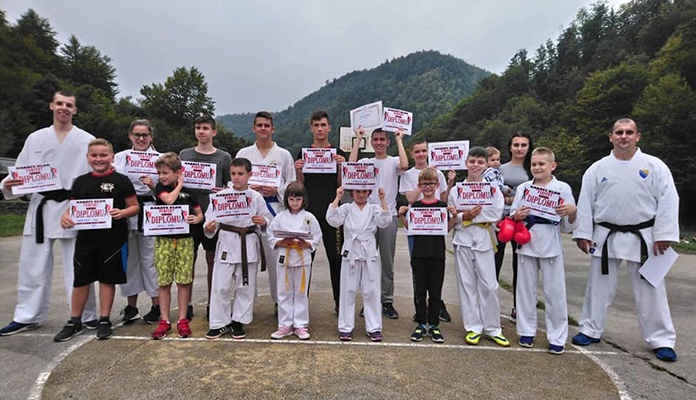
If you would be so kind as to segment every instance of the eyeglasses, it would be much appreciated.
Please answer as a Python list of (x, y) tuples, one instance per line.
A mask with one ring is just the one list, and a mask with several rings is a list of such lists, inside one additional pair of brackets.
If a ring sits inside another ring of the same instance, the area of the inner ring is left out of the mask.
[(145, 139), (150, 137), (152, 135), (148, 133), (147, 134), (135, 133), (130, 134), (135, 138), (138, 139)]
[(439, 183), (437, 182), (422, 182), (418, 184), (420, 185), (418, 186), (425, 187), (433, 187)]
[(630, 136), (637, 133), (631, 130), (623, 131), (625, 130), (617, 130), (619, 131), (614, 131), (613, 134), (617, 136), (621, 136), (625, 135)]

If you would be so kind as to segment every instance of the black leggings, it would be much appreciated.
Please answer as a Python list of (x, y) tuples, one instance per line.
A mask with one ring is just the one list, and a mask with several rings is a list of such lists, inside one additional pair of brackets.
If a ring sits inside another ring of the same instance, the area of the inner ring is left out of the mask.
[[(514, 241), (510, 241), (513, 250), (512, 261), (513, 280), (512, 284), (513, 296), (513, 306), (516, 307), (516, 295), (517, 273), (518, 262), (517, 257), (517, 245)], [(501, 270), (505, 252), (506, 243), (499, 243), (497, 247), (497, 252), (495, 253), (496, 279), (499, 281), (500, 272)]]

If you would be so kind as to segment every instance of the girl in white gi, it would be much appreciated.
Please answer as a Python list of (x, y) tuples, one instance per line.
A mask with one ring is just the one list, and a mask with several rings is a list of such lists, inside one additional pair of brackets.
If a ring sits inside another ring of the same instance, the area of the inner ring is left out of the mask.
[[(493, 205), (486, 206), (466, 206), (463, 212), (458, 211), (456, 217), (459, 223), (455, 225), (452, 241), (455, 255), (455, 269), (458, 281), (458, 289), (464, 326), (467, 331), (465, 338), (466, 344), (477, 345), (483, 334), (500, 346), (507, 347), (511, 344), (502, 333), (500, 322), (500, 307), (498, 295), (498, 284), (496, 277), (494, 250), (496, 243), (493, 224), (501, 218), (503, 207), (503, 196), (498, 188), (491, 187)], [(487, 167), (487, 150), (482, 147), (473, 147), (469, 152), (466, 162), (469, 175), (464, 182), (484, 182), (482, 174)], [(451, 191), (448, 204), (456, 207), (456, 191)]]
[[(312, 260), (311, 253), (316, 249), (322, 238), (321, 228), (316, 218), (305, 210), (309, 200), (307, 192), (302, 182), (296, 181), (289, 184), (285, 190), (284, 197), (285, 210), (277, 214), (267, 229), (270, 244), (275, 250), (278, 278), (277, 283), (278, 305), (278, 330), (271, 334), (272, 339), (281, 339), (294, 333), (300, 340), (306, 340), (311, 337), (308, 331), (309, 319), (308, 288)], [(300, 233), (308, 236), (304, 239), (287, 237), (287, 232)], [(279, 234), (282, 230), (286, 235)]]
[[(210, 330), (205, 337), (209, 339), (216, 339), (231, 330), (234, 339), (242, 339), (247, 337), (242, 325), (251, 323), (253, 316), (253, 309), (256, 287), (256, 281), (258, 262), (264, 258), (261, 248), (260, 230), (264, 230), (272, 217), (261, 194), (249, 188), (248, 184), (252, 166), (248, 159), (236, 158), (231, 161), (230, 172), (233, 187), (219, 192), (217, 194), (229, 194), (238, 198), (237, 205), (246, 205), (247, 212), (239, 212), (234, 215), (218, 218), (215, 212), (215, 203), (212, 201), (205, 214), (204, 234), (211, 238), (220, 230), (216, 249), (211, 288), (209, 323)], [(234, 306), (231, 305), (230, 287), (234, 279), (235, 283), (234, 298)], [(236, 210), (243, 210), (240, 206)]]
[[(531, 161), (531, 172), (534, 178), (518, 186), (510, 214), (515, 221), (525, 221), (531, 235), (531, 242), (519, 246), (517, 251), (518, 263), (517, 308), (517, 332), (520, 337), (519, 346), (533, 348), (537, 325), (537, 283), (540, 269), (543, 276), (547, 338), (549, 342), (548, 352), (552, 354), (563, 354), (568, 334), (567, 308), (563, 250), (561, 233), (574, 230), (577, 210), (570, 186), (556, 179), (551, 173), (556, 169), (555, 155), (549, 148), (539, 147), (533, 151)], [(524, 199), (532, 185), (560, 193), (559, 204), (556, 208), (556, 215), (562, 219), (558, 221), (530, 215), (530, 209)]]
[(338, 206), (344, 191), (340, 186), (336, 191), (336, 197), (327, 210), (326, 219), (330, 226), (337, 227), (343, 225), (345, 241), (342, 250), (343, 259), (341, 269), (338, 326), (341, 341), (351, 341), (355, 323), (355, 300), (357, 289), (360, 288), (362, 292), (366, 330), (368, 337), (373, 341), (378, 342), (382, 340), (381, 293), (380, 285), (381, 273), (377, 258), (378, 254), (376, 246), (375, 234), (378, 228), (384, 228), (391, 223), (392, 219), (383, 188), (377, 189), (381, 207), (367, 201), (372, 190), (352, 190), (353, 202)]
[(140, 208), (139, 214), (128, 220), (129, 230), (127, 272), (127, 283), (120, 285), (121, 295), (127, 298), (127, 305), (121, 312), (124, 324), (129, 324), (140, 318), (137, 302), (138, 294), (144, 291), (151, 299), (152, 305), (150, 311), (143, 317), (144, 321), (150, 324), (156, 323), (160, 318), (161, 313), (159, 305), (157, 273), (154, 262), (154, 256), (155, 236), (144, 236), (142, 227), (144, 205), (156, 203), (152, 193), (158, 180), (154, 163), (158, 156), (152, 158), (154, 174), (134, 173), (127, 173), (131, 168), (128, 164), (133, 161), (139, 161), (139, 157), (133, 157), (132, 151), (160, 154), (152, 147), (153, 137), (152, 127), (149, 121), (145, 119), (133, 120), (129, 128), (129, 137), (133, 146), (131, 150), (124, 150), (115, 155), (114, 164), (117, 172), (127, 175), (135, 188)]

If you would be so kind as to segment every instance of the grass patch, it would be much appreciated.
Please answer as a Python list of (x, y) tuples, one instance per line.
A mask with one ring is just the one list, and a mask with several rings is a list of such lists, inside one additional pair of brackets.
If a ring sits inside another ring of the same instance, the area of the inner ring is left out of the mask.
[(681, 234), (681, 239), (679, 243), (671, 245), (677, 252), (681, 254), (696, 254), (696, 231), (692, 229), (682, 229)]
[(25, 215), (0, 215), (0, 237), (4, 237), (15, 236), (21, 235), (23, 230), (25, 219)]

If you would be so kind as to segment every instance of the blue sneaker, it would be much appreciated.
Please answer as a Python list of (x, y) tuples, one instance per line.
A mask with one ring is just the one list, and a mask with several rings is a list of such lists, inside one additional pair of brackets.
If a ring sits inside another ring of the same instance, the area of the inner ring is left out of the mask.
[(668, 347), (662, 347), (652, 350), (656, 353), (656, 357), (660, 360), (668, 362), (673, 362), (677, 361), (677, 357), (676, 353), (672, 348)]
[(586, 335), (582, 333), (579, 333), (572, 338), (572, 343), (579, 346), (587, 346), (591, 344), (600, 342), (600, 338), (593, 338)]
[(518, 343), (520, 347), (531, 348), (534, 346), (534, 337), (532, 336), (521, 336)]
[(3, 327), (0, 331), (0, 336), (7, 336), (27, 331), (36, 329), (40, 327), (40, 323), (31, 323), (27, 324), (19, 323), (12, 320), (7, 326)]
[(548, 351), (548, 353), (556, 355), (560, 355), (564, 353), (564, 346), (549, 344)]

